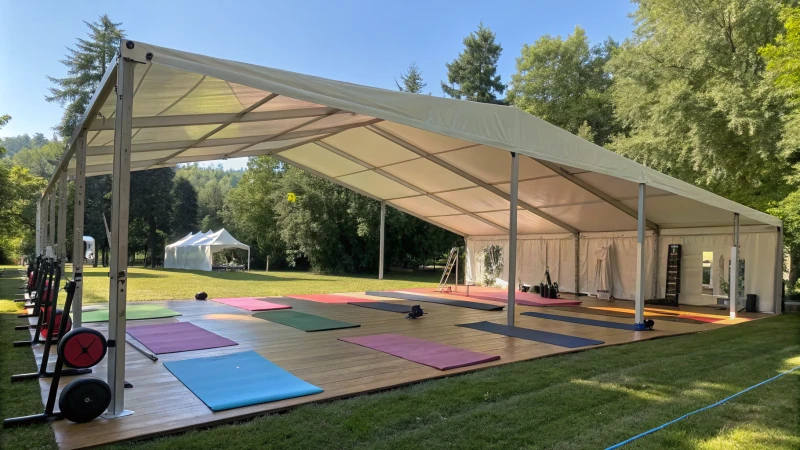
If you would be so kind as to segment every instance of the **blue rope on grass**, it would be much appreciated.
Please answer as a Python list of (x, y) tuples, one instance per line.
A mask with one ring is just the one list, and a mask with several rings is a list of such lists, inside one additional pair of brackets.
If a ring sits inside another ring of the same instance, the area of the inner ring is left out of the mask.
[(611, 450), (619, 448), (638, 439), (660, 430), (670, 425), (685, 419), (690, 416), (720, 405), (755, 388), (759, 387), (794, 371), (800, 369), (800, 365), (793, 368), (741, 391), (730, 396), (715, 403), (686, 414), (666, 423), (609, 447), (605, 450)]

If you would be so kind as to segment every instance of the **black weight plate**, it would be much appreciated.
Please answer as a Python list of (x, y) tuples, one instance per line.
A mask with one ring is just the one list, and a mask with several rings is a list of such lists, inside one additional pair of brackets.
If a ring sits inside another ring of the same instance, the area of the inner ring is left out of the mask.
[(69, 383), (63, 390), (59, 398), (59, 408), (62, 415), (68, 420), (78, 423), (88, 422), (100, 416), (109, 406), (111, 399), (111, 390), (105, 381), (95, 378), (80, 378)]
[(75, 368), (89, 368), (99, 363), (106, 356), (107, 346), (106, 340), (102, 333), (92, 328), (80, 327), (67, 333), (59, 341), (57, 348), (58, 355), (67, 366)]

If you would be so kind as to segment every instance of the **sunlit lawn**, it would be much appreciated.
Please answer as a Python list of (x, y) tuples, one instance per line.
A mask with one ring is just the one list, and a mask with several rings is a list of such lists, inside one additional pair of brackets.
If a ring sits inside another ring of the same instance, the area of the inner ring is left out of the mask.
[[(698, 334), (661, 339), (512, 364), (351, 399), (300, 407), (284, 414), (267, 416), (252, 421), (151, 440), (111, 446), (124, 449), (410, 449), (602, 449), (696, 409), (703, 407), (800, 364), (800, 316), (795, 313)], [(800, 370), (749, 392), (721, 406), (703, 412), (622, 448), (639, 449), (800, 449)], [(417, 283), (401, 280), (380, 282), (367, 278), (323, 277), (307, 274), (223, 274), (205, 275), (142, 270), (144, 287), (132, 287), (131, 296), (138, 298), (185, 298), (198, 289), (212, 290), (192, 283), (212, 283), (219, 296), (258, 295), (278, 295), (288, 292), (327, 292), (360, 291), (397, 283)], [(0, 323), (0, 417), (34, 413), (42, 408), (36, 383), (9, 384), (8, 375), (34, 369), (30, 349), (12, 349), (8, 342), (21, 337), (11, 326), (20, 321), (11, 313), (17, 306), (8, 300), (17, 292), (18, 281), (0, 277)], [(13, 430), (0, 430), (0, 449), (55, 449), (52, 434), (46, 425)], [(90, 282), (98, 300), (105, 289), (104, 277), (92, 276)], [(243, 279), (253, 279), (258, 288), (249, 288)], [(181, 288), (166, 285), (178, 278)]]
[[(128, 273), (129, 290), (127, 299), (131, 301), (193, 299), (197, 291), (205, 291), (212, 297), (220, 298), (231, 297), (260, 297), (299, 294), (357, 292), (417, 287), (435, 286), (438, 282), (442, 272), (407, 273), (403, 272), (387, 272), (384, 280), (378, 280), (376, 275), (340, 276), (315, 274), (307, 272), (292, 271), (272, 272), (255, 271), (245, 272), (209, 272), (166, 269), (147, 269), (139, 267), (131, 267)], [(99, 268), (86, 267), (84, 273), (84, 303), (108, 302), (109, 285), (108, 268)]]

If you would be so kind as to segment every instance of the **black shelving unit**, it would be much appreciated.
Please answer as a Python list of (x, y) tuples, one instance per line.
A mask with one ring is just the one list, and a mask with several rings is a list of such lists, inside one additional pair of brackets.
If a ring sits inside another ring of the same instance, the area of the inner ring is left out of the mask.
[(665, 303), (674, 306), (678, 306), (680, 294), (680, 282), (681, 262), (682, 248), (680, 244), (670, 244), (668, 247), (666, 274)]

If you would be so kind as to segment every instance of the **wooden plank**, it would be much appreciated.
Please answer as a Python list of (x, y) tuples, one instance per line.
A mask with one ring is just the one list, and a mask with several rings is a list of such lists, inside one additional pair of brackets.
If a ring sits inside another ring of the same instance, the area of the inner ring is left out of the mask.
[[(130, 326), (187, 321), (238, 342), (238, 346), (162, 355), (156, 364), (130, 348), (126, 348), (126, 379), (135, 385), (126, 391), (126, 408), (136, 412), (131, 416), (107, 421), (97, 420), (87, 424), (76, 424), (65, 421), (53, 422), (52, 427), (61, 449), (81, 448), (161, 435), (273, 413), (307, 403), (340, 398), (392, 388), (422, 381), (540, 357), (577, 351), (572, 349), (467, 329), (454, 325), (485, 320), (505, 324), (505, 312), (482, 311), (432, 304), (424, 309), (430, 313), (421, 319), (409, 320), (398, 314), (341, 304), (328, 304), (288, 299), (270, 299), (281, 303), (290, 304), (295, 310), (361, 324), (360, 328), (310, 333), (251, 317), (251, 313), (214, 302), (184, 301), (156, 302), (184, 314), (175, 318), (129, 322)], [(213, 413), (163, 366), (163, 362), (236, 353), (252, 349), (297, 376), (324, 389), (320, 394)], [(441, 371), (364, 347), (337, 340), (343, 336), (359, 336), (378, 333), (399, 333), (439, 343), (500, 356), (500, 360), (470, 367)], [(639, 340), (706, 330), (718, 327), (710, 324), (697, 325), (672, 322), (659, 322), (657, 331), (635, 333), (623, 330), (589, 326), (518, 315), (518, 326), (602, 340), (608, 345), (618, 345)], [(95, 367), (93, 376), (101, 378), (106, 376), (107, 361)], [(602, 307), (610, 304), (584, 298), (584, 305)], [(107, 334), (108, 323), (85, 324)], [(43, 400), (47, 393), (50, 380), (40, 380)], [(516, 305), (521, 311), (546, 311), (546, 309)], [(36, 360), (41, 361), (42, 348), (32, 349)], [(560, 310), (556, 314), (582, 316), (583, 314)], [(629, 309), (627, 303), (619, 302), (613, 307)], [(60, 387), (65, 386), (73, 377), (63, 377)], [(349, 294), (361, 298), (369, 298), (362, 294)], [(702, 309), (681, 308), (686, 312)]]

